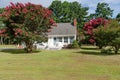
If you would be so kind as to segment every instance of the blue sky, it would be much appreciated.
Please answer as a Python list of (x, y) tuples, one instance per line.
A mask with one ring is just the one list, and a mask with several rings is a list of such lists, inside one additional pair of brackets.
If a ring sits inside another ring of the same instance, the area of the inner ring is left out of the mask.
[[(120, 0), (67, 0), (66, 1), (69, 1), (70, 2), (77, 1), (83, 5), (81, 6), (88, 7), (89, 7), (89, 13), (94, 13), (95, 10), (98, 2), (104, 2), (108, 3), (112, 10), (113, 9), (114, 10), (113, 14), (114, 12), (113, 17), (117, 17), (116, 16), (120, 11)], [(0, 0), (0, 7), (4, 7), (8, 5), (9, 5), (10, 2), (17, 3), (15, 2), (20, 2), (24, 3), (29, 2), (37, 4), (41, 4), (46, 7), (48, 7), (51, 3), (53, 0)], [(63, 0), (60, 1), (65, 1)]]

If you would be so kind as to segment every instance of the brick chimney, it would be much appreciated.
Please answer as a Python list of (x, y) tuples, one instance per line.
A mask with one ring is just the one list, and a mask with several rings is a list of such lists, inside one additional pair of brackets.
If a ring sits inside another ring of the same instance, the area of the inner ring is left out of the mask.
[(77, 25), (77, 21), (78, 20), (74, 19), (74, 24), (75, 28)]
[(73, 24), (75, 28), (75, 35), (76, 33), (75, 37), (75, 41), (76, 40), (77, 32), (77, 22), (76, 17), (73, 22)]

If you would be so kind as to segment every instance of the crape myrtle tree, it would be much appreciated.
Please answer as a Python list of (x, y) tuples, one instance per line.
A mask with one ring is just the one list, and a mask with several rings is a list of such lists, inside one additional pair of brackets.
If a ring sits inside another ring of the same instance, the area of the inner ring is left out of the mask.
[[(8, 37), (0, 36), (0, 43), (1, 45), (6, 44), (10, 44), (11, 42), (9, 38)], [(5, 24), (3, 23), (3, 19), (4, 18), (0, 17), (0, 30), (5, 28)], [(6, 9), (4, 8), (0, 8), (0, 14)], [(1, 32), (0, 31), (0, 33), (1, 33)]]
[[(4, 27), (3, 20), (2, 22), (2, 17), (0, 17), (0, 29), (3, 29)], [(3, 39), (4, 39), (1, 35), (0, 38), (0, 44), (3, 44), (4, 43)], [(4, 8), (0, 8), (0, 15), (4, 10)]]
[(96, 27), (103, 26), (106, 24), (107, 24), (108, 21), (106, 19), (100, 18), (95, 18), (97, 19), (93, 19), (85, 23), (84, 28), (83, 26), (84, 32), (85, 36), (86, 34), (86, 39), (91, 43), (95, 43), (95, 39), (94, 36), (95, 38), (93, 30), (96, 29), (98, 28)]
[(118, 13), (116, 17), (116, 20), (120, 22), (120, 13)]
[(25, 49), (28, 53), (32, 52), (33, 48), (33, 45), (34, 41), (41, 40), (39, 41), (44, 41), (46, 37), (46, 33), (51, 30), (51, 25), (53, 25), (55, 23), (53, 19), (51, 18), (52, 12), (52, 11), (40, 5), (38, 5), (30, 3), (23, 4), (21, 3), (15, 3), (17, 4), (11, 3), (12, 4), (6, 7), (4, 13), (3, 11), (1, 15), (0, 13), (0, 16), (4, 19), (3, 21), (5, 24), (5, 28), (0, 30), (0, 36), (3, 36), (8, 37), (14, 41), (14, 42), (16, 41), (18, 43), (24, 42), (26, 46), (26, 49)]

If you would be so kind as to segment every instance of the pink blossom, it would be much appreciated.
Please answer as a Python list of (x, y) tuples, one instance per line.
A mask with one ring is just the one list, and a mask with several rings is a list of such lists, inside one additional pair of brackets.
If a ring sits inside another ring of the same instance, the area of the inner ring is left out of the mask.
[(3, 14), (0, 14), (0, 18), (2, 15)]
[(34, 20), (35, 17), (31, 17), (31, 20)]
[(16, 7), (16, 5), (14, 3), (10, 2), (11, 6), (11, 8), (15, 9)]
[(96, 41), (93, 39), (89, 39), (89, 42), (94, 43)]
[(23, 13), (27, 13), (28, 11), (25, 7), (23, 10)]
[(52, 19), (49, 20), (50, 24), (54, 24), (56, 22)]

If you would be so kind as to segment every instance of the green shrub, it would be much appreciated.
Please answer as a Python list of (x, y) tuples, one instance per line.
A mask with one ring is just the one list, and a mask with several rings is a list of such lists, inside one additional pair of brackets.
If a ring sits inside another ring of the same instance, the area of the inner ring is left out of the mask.
[(77, 41), (75, 39), (72, 44), (72, 48), (79, 48), (79, 45)]
[(102, 48), (101, 53), (111, 54), (112, 52), (113, 51), (109, 48), (110, 49), (103, 49)]
[(115, 53), (116, 54), (117, 54), (120, 48), (120, 34), (119, 37), (114, 39), (111, 43), (111, 47), (112, 46)]

